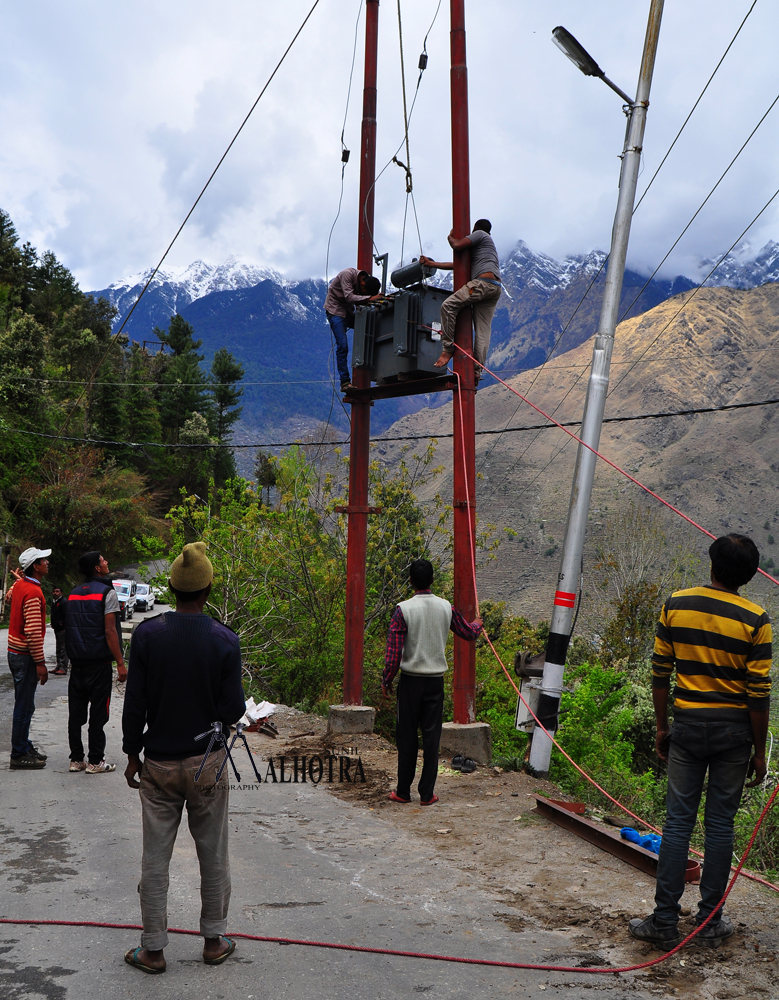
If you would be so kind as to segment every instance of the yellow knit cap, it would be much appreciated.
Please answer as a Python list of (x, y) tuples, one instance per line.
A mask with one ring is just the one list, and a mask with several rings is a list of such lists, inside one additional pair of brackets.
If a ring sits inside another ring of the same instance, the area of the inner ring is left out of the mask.
[(212, 565), (206, 554), (206, 546), (204, 542), (198, 541), (184, 546), (181, 554), (173, 562), (170, 573), (170, 583), (178, 591), (189, 593), (200, 591), (213, 581), (213, 570)]

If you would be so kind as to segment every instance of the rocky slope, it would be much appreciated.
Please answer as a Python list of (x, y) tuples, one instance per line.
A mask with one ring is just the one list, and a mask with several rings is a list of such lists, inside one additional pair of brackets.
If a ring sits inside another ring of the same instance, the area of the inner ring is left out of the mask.
[[(714, 287), (676, 296), (618, 327), (606, 418), (775, 398), (779, 361), (779, 286), (769, 284), (748, 291)], [(717, 535), (731, 529), (753, 535), (765, 557), (779, 556), (772, 534), (779, 535), (779, 407), (769, 405), (748, 409), (604, 425), (600, 451)], [(481, 596), (507, 600), (518, 610), (535, 618), (550, 614), (577, 447), (561, 430), (554, 428), (477, 436), (477, 499), (480, 521), (517, 530), (517, 538), (504, 540), (494, 561), (479, 572)], [(592, 339), (538, 369), (513, 377), (509, 383), (561, 422), (581, 419)], [(545, 421), (501, 385), (480, 390), (477, 397), (477, 429), (483, 431), (536, 425)], [(644, 509), (659, 505), (613, 470), (598, 463), (591, 513), (593, 528), (608, 524), (610, 517), (632, 499)], [(451, 432), (451, 402), (443, 407), (406, 417), (388, 431), (389, 435)], [(706, 567), (707, 538), (661, 508), (662, 523), (692, 540)], [(441, 439), (437, 455), (447, 468), (436, 488), (451, 496), (451, 439)], [(774, 602), (776, 587), (759, 577), (751, 590)], [(380, 458), (392, 462), (400, 444), (379, 444)], [(585, 566), (585, 594), (592, 581), (587, 579), (591, 558)]]

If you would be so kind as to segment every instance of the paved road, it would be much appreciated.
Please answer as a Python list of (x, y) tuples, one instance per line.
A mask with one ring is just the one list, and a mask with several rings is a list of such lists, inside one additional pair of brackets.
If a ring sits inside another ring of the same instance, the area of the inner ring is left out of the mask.
[[(340, 801), (323, 787), (263, 784), (234, 789), (231, 798), (232, 929), (240, 931), (496, 959), (580, 963), (568, 936), (535, 928), (515, 932), (500, 916), (495, 899), (473, 886), (468, 872), (437, 860), (428, 842), (398, 830), (365, 809)], [(235, 957), (219, 968), (202, 965), (199, 939), (174, 936), (167, 951), (168, 974), (149, 977), (123, 964), (122, 953), (139, 941), (137, 931), (0, 925), (0, 996), (7, 1000), (111, 1000), (124, 997), (217, 1000), (235, 997), (292, 1000), (368, 1000), (424, 994), (434, 998), (537, 998), (544, 996), (591, 997), (593, 988), (612, 1000), (637, 1000), (651, 995), (625, 979), (523, 972), (241, 941)], [(94, 776), (68, 773), (65, 689), (52, 684), (33, 721), (33, 739), (49, 752), (48, 768), (35, 773), (0, 771), (0, 915), (137, 923), (141, 843), (139, 797), (126, 786), (121, 773)], [(199, 911), (199, 881), (196, 855), (184, 821), (174, 855), (169, 902), (170, 926), (197, 927)], [(121, 690), (117, 687), (108, 728), (108, 758), (119, 762)]]

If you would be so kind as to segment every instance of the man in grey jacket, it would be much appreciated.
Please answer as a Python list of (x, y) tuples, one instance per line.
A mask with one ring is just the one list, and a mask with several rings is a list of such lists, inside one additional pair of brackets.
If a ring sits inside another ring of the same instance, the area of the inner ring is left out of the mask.
[[(486, 219), (479, 219), (468, 236), (459, 239), (455, 238), (453, 229), (447, 239), (454, 251), (470, 250), (471, 279), (442, 303), (441, 312), (442, 338), (442, 354), (435, 363), (436, 367), (447, 367), (455, 351), (454, 339), (457, 316), (462, 308), (471, 309), (474, 330), (473, 353), (476, 360), (475, 372), (477, 384), (480, 379), (482, 368), (486, 362), (491, 336), (491, 324), (501, 293), (502, 287), (497, 250), (491, 235), (491, 222)], [(421, 263), (433, 267), (452, 270), (455, 265), (451, 262), (437, 262), (425, 256), (420, 256)]]
[(449, 630), (469, 641), (475, 641), (482, 629), (481, 617), (469, 624), (449, 602), (433, 594), (431, 589), (434, 573), (432, 564), (423, 558), (411, 563), (409, 574), (414, 596), (396, 607), (390, 624), (381, 690), (386, 698), (390, 696), (394, 679), (399, 669), (401, 673), (397, 696), (397, 722), (398, 774), (397, 789), (389, 794), (390, 801), (406, 803), (410, 801), (418, 753), (418, 729), (422, 732), (423, 766), (418, 788), (422, 805), (431, 805), (439, 800), (434, 791), (437, 774), (444, 699), (444, 675), (447, 669), (446, 644)]

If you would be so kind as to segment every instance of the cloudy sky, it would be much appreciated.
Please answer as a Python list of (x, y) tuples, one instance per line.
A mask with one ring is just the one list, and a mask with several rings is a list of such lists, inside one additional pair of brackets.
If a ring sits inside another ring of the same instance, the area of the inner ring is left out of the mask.
[[(227, 0), (133, 0), (32, 0), (4, 6), (0, 96), (0, 206), (10, 213), (23, 239), (56, 252), (85, 288), (97, 288), (155, 264), (313, 1)], [(602, 82), (582, 76), (550, 42), (552, 27), (566, 25), (624, 91), (635, 92), (649, 0), (470, 0), (467, 6), (473, 215), (490, 217), (502, 253), (522, 238), (532, 249), (558, 256), (608, 247), (624, 129), (620, 100)], [(340, 189), (340, 143), (359, 0), (322, 0), (168, 259), (181, 266), (199, 257), (217, 263), (236, 253), (275, 267), (290, 277), (324, 276), (327, 237), (336, 214)], [(741, 33), (634, 220), (629, 261), (641, 271), (654, 268), (779, 92), (779, 7), (770, 0), (758, 0)], [(662, 28), (638, 191), (648, 182), (753, 0), (667, 0)], [(444, 0), (427, 44), (429, 58), (411, 123), (411, 162), (422, 243), (434, 255), (444, 254), (451, 216), (448, 90), (448, 2)], [(693, 274), (699, 258), (724, 252), (779, 185), (779, 104), (749, 144), (663, 271)], [(403, 138), (397, 3), (383, 0), (380, 16), (378, 164), (383, 167)], [(344, 138), (353, 156), (346, 169), (344, 205), (332, 239), (330, 273), (354, 262), (362, 68), (361, 39)], [(377, 182), (376, 244), (400, 260), (405, 200), (404, 173), (392, 164)], [(407, 86), (413, 92), (418, 55), (439, 0), (401, 0)], [(747, 237), (755, 249), (779, 235), (779, 198)], [(405, 258), (420, 248), (410, 212), (406, 231)]]

